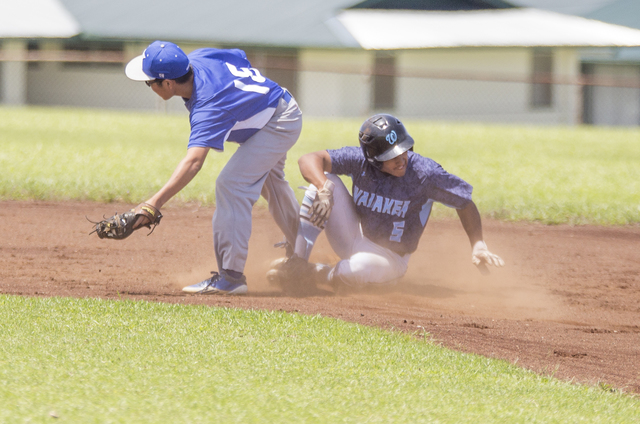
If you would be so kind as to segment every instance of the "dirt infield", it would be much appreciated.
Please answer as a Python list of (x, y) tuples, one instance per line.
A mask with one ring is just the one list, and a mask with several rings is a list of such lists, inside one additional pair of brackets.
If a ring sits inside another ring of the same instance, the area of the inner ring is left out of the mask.
[[(270, 217), (261, 208), (255, 211), (248, 269), (249, 293), (246, 297), (227, 297), (184, 295), (180, 288), (200, 281), (215, 269), (211, 231), (212, 208), (184, 207), (165, 207), (163, 221), (149, 238), (141, 230), (125, 241), (102, 240), (88, 235), (92, 225), (84, 219), (126, 211), (134, 205), (63, 202), (0, 202), (0, 293), (30, 296), (63, 296), (156, 301), (189, 304), (290, 311), (333, 317), (366, 325), (424, 335), (454, 349), (506, 360), (534, 371), (571, 381), (640, 393), (640, 226), (619, 228), (548, 226), (484, 221), (485, 238), (490, 248), (505, 259), (507, 266), (483, 277), (470, 263), (470, 247), (459, 221), (430, 221), (419, 250), (412, 256), (409, 273), (397, 286), (368, 292), (335, 294), (327, 289), (308, 296), (291, 297), (268, 285), (264, 276), (270, 262), (284, 252), (271, 246), (282, 238)], [(322, 235), (313, 260), (336, 261)]]

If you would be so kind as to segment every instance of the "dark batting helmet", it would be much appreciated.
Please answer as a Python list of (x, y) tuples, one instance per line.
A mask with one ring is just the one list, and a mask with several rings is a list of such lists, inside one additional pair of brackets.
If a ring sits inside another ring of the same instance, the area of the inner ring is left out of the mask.
[(381, 167), (383, 162), (394, 158), (413, 148), (414, 141), (408, 133), (400, 120), (393, 116), (388, 114), (376, 114), (365, 121), (360, 129), (359, 136), (359, 141), (365, 157), (371, 164), (377, 168)]

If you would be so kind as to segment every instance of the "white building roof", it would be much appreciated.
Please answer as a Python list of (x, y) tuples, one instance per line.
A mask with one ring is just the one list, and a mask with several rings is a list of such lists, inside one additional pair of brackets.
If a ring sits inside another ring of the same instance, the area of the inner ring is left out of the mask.
[(492, 47), (571, 46), (575, 47), (592, 46), (640, 46), (640, 30), (583, 18), (529, 8), (517, 9), (444, 12), (391, 10), (369, 10), (361, 9), (344, 11), (337, 16), (339, 20), (364, 49), (408, 49), (462, 47)]
[(0, 38), (33, 38), (37, 37), (54, 38), (72, 37), (80, 33), (80, 26), (59, 0), (0, 0), (1, 11), (0, 18)]

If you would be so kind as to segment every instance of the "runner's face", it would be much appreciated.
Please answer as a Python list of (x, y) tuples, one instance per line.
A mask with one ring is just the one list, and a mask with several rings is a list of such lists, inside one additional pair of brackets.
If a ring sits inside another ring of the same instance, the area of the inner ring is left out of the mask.
[(395, 158), (383, 162), (382, 166), (381, 171), (397, 177), (401, 177), (405, 175), (407, 167), (408, 161), (408, 153), (406, 152)]

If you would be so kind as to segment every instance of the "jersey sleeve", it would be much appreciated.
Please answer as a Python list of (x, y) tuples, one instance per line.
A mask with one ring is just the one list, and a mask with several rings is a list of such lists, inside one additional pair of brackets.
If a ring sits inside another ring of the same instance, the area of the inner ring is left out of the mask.
[(235, 123), (235, 120), (229, 113), (219, 109), (208, 110), (204, 109), (199, 109), (191, 113), (190, 119), (191, 131), (188, 144), (188, 148), (195, 147), (208, 147), (219, 151), (223, 151), (227, 135)]
[(334, 150), (332, 149), (327, 150), (331, 159), (331, 173), (338, 175), (356, 175), (362, 168), (365, 161), (362, 150), (358, 147), (349, 146)]
[(455, 175), (449, 173), (443, 169), (440, 165), (433, 161), (428, 167), (429, 172), (424, 175), (424, 183), (427, 188), (429, 198), (446, 206), (458, 209), (464, 208), (472, 199), (472, 195), (473, 187), (465, 181)]

